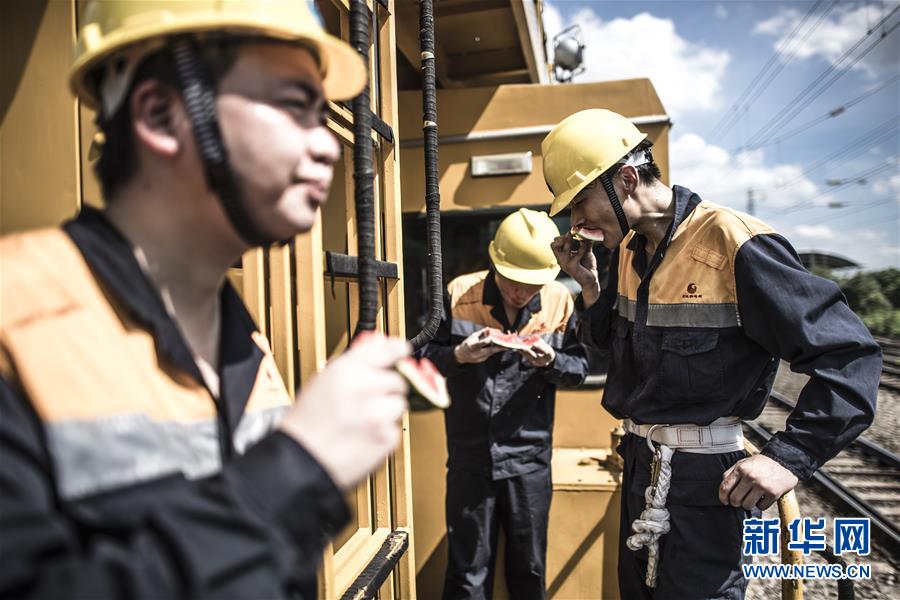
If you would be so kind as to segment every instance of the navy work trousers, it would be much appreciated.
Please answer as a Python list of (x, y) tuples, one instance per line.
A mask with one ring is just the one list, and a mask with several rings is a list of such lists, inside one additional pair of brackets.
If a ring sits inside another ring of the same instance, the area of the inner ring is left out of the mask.
[(624, 461), (618, 571), (621, 598), (631, 600), (697, 600), (704, 599), (743, 600), (747, 583), (741, 570), (743, 518), (761, 515), (757, 508), (752, 514), (740, 508), (723, 505), (718, 501), (718, 491), (724, 471), (746, 455), (743, 451), (710, 455), (675, 452), (672, 461), (672, 479), (667, 505), (670, 515), (671, 531), (660, 538), (656, 588), (648, 588), (645, 583), (648, 558), (646, 547), (636, 552), (627, 548), (626, 541), (631, 534), (631, 524), (645, 508), (644, 491), (649, 483), (651, 453), (644, 438), (627, 434), (618, 450)]
[(444, 599), (490, 599), (492, 595), (497, 541), (500, 528), (505, 532), (505, 576), (510, 599), (541, 599), (545, 597), (545, 574), (548, 518), (552, 493), (551, 470), (546, 466), (536, 471), (514, 477), (494, 481), (489, 477), (450, 468), (447, 475), (446, 516), (448, 536), (448, 563), (443, 595)]

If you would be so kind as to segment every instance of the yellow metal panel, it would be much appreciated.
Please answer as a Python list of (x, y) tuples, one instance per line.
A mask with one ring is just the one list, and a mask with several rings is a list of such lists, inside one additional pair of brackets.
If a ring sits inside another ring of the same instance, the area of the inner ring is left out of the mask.
[(597, 598), (612, 599), (618, 597), (617, 573), (620, 491), (620, 475), (607, 470), (594, 459), (605, 457), (605, 450), (555, 449), (553, 459), (553, 483), (554, 489), (548, 533), (548, 551), (547, 574), (548, 596), (552, 598)]
[(326, 598), (339, 598), (374, 557), (392, 531), (388, 528), (380, 528), (371, 533), (363, 530), (334, 555), (334, 588), (335, 595)]
[[(416, 597), (415, 572), (415, 540), (413, 522), (412, 489), (410, 459), (409, 414), (402, 419), (403, 433), (400, 445), (390, 461), (393, 520), (393, 527), (405, 529), (410, 532), (408, 549), (398, 564), (395, 597), (407, 600)], [(381, 160), (381, 186), (384, 200), (383, 207), (384, 238), (382, 242), (384, 260), (396, 263), (402, 272), (402, 219), (399, 151), (395, 145), (381, 143), (378, 154)], [(399, 123), (397, 97), (397, 60), (396, 19), (390, 18), (382, 22), (378, 37), (378, 44), (381, 49), (380, 58), (382, 119), (391, 127), (397, 141)], [(387, 332), (393, 335), (406, 337), (403, 281), (387, 282), (382, 296), (387, 307)], [(395, 0), (390, 0), (388, 12), (394, 13)]]
[(427, 590), (439, 590), (442, 584), (446, 562), (446, 535), (444, 513), (444, 500), (446, 488), (446, 436), (443, 421), (443, 413), (439, 411), (412, 413), (409, 419), (409, 429), (411, 457), (412, 500), (415, 526), (417, 587), (420, 597), (426, 597)]
[(314, 226), (309, 232), (296, 238), (296, 276), (299, 343), (299, 362), (300, 382), (306, 381), (321, 369), (326, 360), (324, 327), (325, 319), (324, 292), (324, 270), (322, 258), (322, 234), (321, 215), (318, 215)]
[[(648, 80), (640, 80), (559, 86), (505, 85), (493, 88), (472, 88), (438, 91), (440, 138), (487, 134), (498, 137), (441, 143), (439, 173), (442, 210), (464, 210), (503, 206), (547, 204), (552, 200), (542, 173), (541, 142), (552, 125), (572, 113), (582, 109), (600, 106), (616, 110), (629, 117), (657, 116), (665, 120), (664, 110)], [(532, 152), (532, 169), (530, 174), (474, 178), (470, 174), (469, 162), (473, 155)], [(424, 211), (424, 152), (421, 145), (405, 145), (401, 152), (404, 164), (415, 166), (402, 171), (403, 209), (406, 213)], [(421, 140), (421, 96), (419, 92), (400, 92), (400, 133), (403, 140)], [(668, 182), (668, 122), (638, 125), (654, 142), (654, 157), (662, 172), (662, 182)], [(503, 138), (501, 133), (535, 127), (534, 133)], [(454, 110), (440, 110), (451, 105)]]
[(95, 113), (81, 104), (79, 111), (79, 116), (81, 179), (81, 197), (83, 203), (99, 208), (105, 206), (99, 183), (94, 171), (94, 167), (100, 149), (93, 147), (95, 134), (97, 130), (94, 120)]
[(79, 172), (77, 102), (67, 91), (66, 80), (72, 57), (75, 34), (75, 0), (4, 0), (0, 5), (0, 51), (3, 57), (3, 67), (0, 71), (0, 199), (0, 232), (5, 233), (38, 227), (57, 225), (77, 212), (79, 205)]
[(255, 321), (260, 331), (268, 336), (268, 314), (265, 289), (266, 284), (265, 275), (265, 252), (261, 247), (247, 251), (242, 257), (242, 273), (240, 290), (244, 302)]
[(611, 430), (620, 425), (621, 421), (616, 419), (601, 406), (603, 390), (559, 390), (557, 394), (553, 438), (554, 446), (561, 448), (600, 448), (611, 449)]
[(271, 303), (270, 307), (271, 333), (269, 338), (276, 363), (289, 391), (293, 393), (297, 386), (294, 360), (296, 353), (294, 329), (294, 303), (292, 298), (291, 257), (291, 249), (288, 245), (270, 247), (269, 254), (270, 275), (269, 279)]
[[(542, 134), (523, 137), (441, 144), (439, 174), (442, 210), (465, 210), (494, 207), (503, 205), (514, 206), (540, 204), (549, 204), (552, 198), (543, 177), (541, 148)], [(516, 152), (532, 152), (532, 170), (530, 174), (472, 178), (469, 165), (471, 156)], [(424, 194), (416, 191), (424, 189), (425, 178), (423, 168), (406, 168), (402, 173), (403, 197), (403, 211), (408, 212), (424, 212)], [(667, 148), (668, 126), (662, 125), (640, 126), (654, 142), (654, 157), (663, 172), (663, 181), (667, 180), (668, 153)], [(422, 147), (406, 147), (401, 150), (404, 165), (424, 165), (424, 153)]]
[[(667, 114), (648, 78), (578, 84), (554, 85), (509, 84), (491, 87), (438, 90), (439, 136), (463, 134), (470, 132), (555, 124), (574, 112), (590, 108), (606, 108), (628, 117)], [(404, 91), (399, 93), (400, 140), (421, 139), (421, 91)]]

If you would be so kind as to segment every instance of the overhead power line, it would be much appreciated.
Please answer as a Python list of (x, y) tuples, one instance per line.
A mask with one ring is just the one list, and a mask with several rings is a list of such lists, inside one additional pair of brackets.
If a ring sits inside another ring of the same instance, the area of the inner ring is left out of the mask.
[[(868, 210), (882, 206), (892, 202), (896, 202), (896, 198), (891, 197), (874, 200), (863, 205), (848, 205), (843, 208), (850, 208), (854, 209), (852, 213), (848, 214), (844, 213), (834, 214), (829, 214), (824, 217), (804, 223), (806, 225), (817, 225), (832, 220), (846, 218), (857, 215)], [(838, 210), (845, 210), (843, 209), (835, 209)], [(891, 222), (891, 220), (885, 222)]]
[(763, 144), (755, 145), (751, 147), (747, 147), (746, 150), (754, 150), (764, 146), (780, 143), (805, 131), (827, 120), (843, 115), (849, 109), (875, 94), (900, 80), (900, 74), (886, 81), (879, 86), (855, 98), (840, 105), (828, 112), (783, 134), (778, 137), (767, 141)]
[(890, 169), (896, 169), (897, 163), (897, 156), (891, 158), (884, 163), (871, 168), (846, 179), (842, 179), (839, 183), (826, 192), (817, 196), (817, 197), (800, 203), (779, 212), (779, 216), (784, 216), (790, 214), (809, 208), (821, 208), (821, 201), (827, 198), (844, 187), (853, 183), (861, 182)]
[[(780, 72), (797, 50), (791, 50), (787, 59), (781, 62), (771, 74), (768, 73), (778, 60), (781, 50), (776, 50), (750, 83), (744, 90), (732, 106), (731, 110), (724, 115), (710, 133), (710, 138), (715, 139), (724, 136), (738, 120), (741, 113), (747, 109), (752, 103), (768, 86)], [(808, 11), (789, 34), (782, 45), (783, 50), (789, 50), (796, 36), (824, 0), (818, 0)], [(822, 13), (818, 21), (807, 32), (803, 39), (797, 45), (798, 50), (803, 41), (805, 41), (837, 4), (837, 0), (834, 0)], [(753, 92), (755, 87), (757, 92), (753, 99), (744, 104), (744, 100)]]
[(875, 147), (890, 138), (900, 126), (900, 122), (896, 117), (892, 117), (877, 125), (862, 135), (843, 147), (805, 168), (798, 178), (787, 183), (775, 186), (776, 190), (786, 189), (794, 185), (803, 178), (807, 177), (824, 165), (854, 152), (858, 154), (866, 149)]
[[(850, 64), (835, 73), (836, 69), (846, 60), (868, 39), (900, 10), (900, 4), (879, 21), (873, 29), (869, 31), (811, 83), (795, 97), (750, 138), (746, 144), (735, 151), (740, 151), (750, 147), (758, 147), (763, 144), (781, 128), (782, 128), (841, 77), (895, 30), (900, 23), (896, 23), (889, 28), (882, 31), (880, 36), (861, 53), (854, 58)], [(834, 72), (834, 75), (822, 85), (822, 82)]]
[(889, 169), (896, 168), (896, 157), (885, 164), (881, 165), (860, 173), (848, 178), (834, 179), (830, 179), (825, 182), (832, 188), (828, 193), (829, 194), (854, 183), (866, 183), (869, 179), (878, 174)]

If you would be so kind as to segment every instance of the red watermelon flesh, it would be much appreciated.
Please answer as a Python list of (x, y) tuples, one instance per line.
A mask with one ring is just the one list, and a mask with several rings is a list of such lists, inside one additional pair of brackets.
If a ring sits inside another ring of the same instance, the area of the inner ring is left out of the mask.
[(490, 342), (501, 347), (517, 350), (524, 350), (529, 348), (534, 345), (540, 336), (534, 335), (520, 336), (514, 333), (505, 333), (495, 329), (490, 329), (487, 338)]
[(588, 240), (598, 242), (602, 242), (605, 238), (604, 232), (600, 229), (592, 229), (583, 227), (579, 228), (575, 228), (573, 227), (570, 232), (573, 238), (579, 240)]
[(502, 347), (515, 350), (524, 349), (527, 347), (520, 342), (519, 336), (513, 333), (505, 333), (492, 328), (487, 336), (489, 342)]
[(408, 398), (410, 410), (417, 411), (428, 410), (436, 408), (445, 409), (450, 406), (450, 399), (445, 380), (433, 363), (428, 358), (422, 358), (418, 360), (413, 357), (406, 357), (396, 364), (395, 368), (409, 383), (410, 389)]
[(520, 337), (520, 342), (525, 345), (529, 347), (529, 348), (537, 343), (542, 337), (538, 335), (527, 335)]

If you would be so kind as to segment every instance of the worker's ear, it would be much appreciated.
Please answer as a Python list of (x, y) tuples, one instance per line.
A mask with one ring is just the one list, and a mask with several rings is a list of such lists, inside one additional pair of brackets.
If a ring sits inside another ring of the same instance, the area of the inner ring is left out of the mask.
[(176, 120), (173, 113), (180, 107), (179, 95), (172, 87), (154, 79), (141, 82), (136, 86), (129, 99), (132, 118), (132, 124), (136, 140), (155, 154), (170, 157), (176, 156), (182, 147), (174, 124)]
[(639, 177), (636, 168), (630, 165), (626, 165), (620, 168), (619, 173), (622, 179), (622, 183), (626, 197), (634, 193), (639, 183)]

